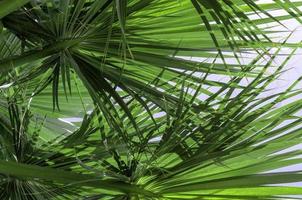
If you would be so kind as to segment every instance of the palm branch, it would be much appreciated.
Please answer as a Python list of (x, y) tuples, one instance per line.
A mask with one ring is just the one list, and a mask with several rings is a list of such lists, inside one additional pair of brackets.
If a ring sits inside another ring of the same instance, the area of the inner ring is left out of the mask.
[[(289, 147), (299, 144), (301, 135), (299, 125), (301, 120), (298, 114), (301, 108), (299, 99), (279, 107), (277, 105), (299, 95), (302, 91), (294, 89), (300, 79), (283, 92), (262, 97), (270, 85), (279, 77), (288, 61), (295, 52), (295, 48), (280, 66), (273, 65), (282, 47), (289, 45), (287, 41), (276, 43), (270, 36), (273, 21), (283, 27), (282, 20), (293, 18), (299, 22), (301, 2), (281, 1), (263, 4), (247, 0), (237, 1), (219, 0), (203, 1), (199, 0), (183, 1), (152, 0), (140, 1), (101, 0), (97, 1), (75, 0), (60, 1), (52, 0), (37, 1), (1, 0), (0, 4), (1, 32), (0, 44), (1, 98), (1, 165), (1, 199), (224, 199), (284, 199), (284, 195), (298, 195), (302, 193), (301, 188), (283, 185), (301, 180), (300, 171), (275, 172), (280, 168), (300, 163), (300, 150), (286, 151)], [(78, 124), (63, 123), (61, 118), (83, 116), (83, 120)], [(246, 64), (242, 60), (248, 51), (254, 52), (256, 57)], [(275, 17), (269, 12), (278, 9), (288, 11), (286, 15)], [(211, 76), (222, 76), (229, 80), (212, 80)], [(265, 16), (251, 19), (251, 15), (260, 13)], [(272, 54), (270, 47), (278, 47)], [(267, 73), (273, 69), (274, 73)]]

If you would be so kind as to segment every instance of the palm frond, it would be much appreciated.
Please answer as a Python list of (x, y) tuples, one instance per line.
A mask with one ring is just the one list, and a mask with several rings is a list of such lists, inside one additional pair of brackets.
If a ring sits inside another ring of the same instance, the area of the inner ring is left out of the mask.
[[(0, 150), (0, 199), (188, 199), (281, 199), (302, 194), (302, 187), (288, 185), (302, 180), (301, 170), (279, 172), (284, 168), (301, 163), (301, 149), (290, 149), (301, 142), (301, 101), (300, 78), (283, 91), (267, 95), (271, 85), (283, 74), (289, 61), (296, 53), (300, 43), (287, 43), (292, 33), (283, 22), (289, 18), (301, 23), (301, 2), (288, 0), (269, 3), (246, 0), (188, 0), (180, 1), (158, 0), (70, 0), (12, 1), (0, 0)], [(279, 65), (274, 64), (284, 46), (291, 47), (290, 51)], [(274, 26), (286, 28), (286, 36), (276, 41), (272, 34), (284, 32), (274, 30)], [(282, 10), (285, 14), (281, 16), (274, 16), (271, 11)]]

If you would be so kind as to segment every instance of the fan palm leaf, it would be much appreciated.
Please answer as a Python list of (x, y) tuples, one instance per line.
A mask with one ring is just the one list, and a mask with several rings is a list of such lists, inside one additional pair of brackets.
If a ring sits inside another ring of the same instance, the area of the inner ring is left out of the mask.
[[(261, 3), (248, 0), (211, 0), (207, 1), (195, 0), (176, 1), (160, 0), (133, 0), (129, 1), (115, 0), (68, 0), (64, 1), (52, 0), (11, 1), (1, 0), (0, 5), (0, 84), (0, 127), (1, 131), (0, 190), (0, 199), (281, 199), (302, 194), (301, 187), (289, 185), (302, 180), (301, 172), (297, 170), (282, 172), (283, 168), (301, 163), (301, 150), (287, 150), (301, 143), (300, 117), (298, 113), (301, 109), (300, 90), (296, 88), (301, 78), (295, 81), (290, 87), (279, 93), (262, 96), (284, 71), (286, 65), (297, 49), (293, 47), (279, 66), (274, 64), (284, 46), (298, 47), (300, 44), (289, 44), (287, 35), (282, 42), (276, 42), (272, 36), (274, 23), (285, 28), (283, 20), (293, 19), (299, 22), (301, 2), (277, 1), (270, 3)], [(287, 11), (283, 16), (272, 16), (275, 10)], [(246, 52), (254, 52), (254, 57), (247, 63)], [(77, 117), (76, 123), (65, 123), (65, 119)]]

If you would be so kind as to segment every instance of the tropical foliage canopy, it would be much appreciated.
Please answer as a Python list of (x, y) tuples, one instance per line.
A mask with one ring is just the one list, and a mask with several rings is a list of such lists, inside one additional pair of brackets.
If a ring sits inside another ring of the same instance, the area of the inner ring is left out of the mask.
[[(302, 142), (301, 115), (302, 103), (300, 85), (300, 79), (295, 80), (287, 89), (270, 94), (270, 87), (286, 70), (287, 64), (296, 53), (300, 44), (288, 42), (292, 32), (287, 26), (286, 19), (301, 23), (301, 1), (277, 0), (266, 2), (246, 0), (0, 0), (0, 200), (82, 199), (127, 200), (144, 199), (174, 200), (181, 199), (257, 199), (261, 200), (284, 199), (301, 199), (302, 188), (292, 183), (302, 181), (301, 170), (281, 172), (282, 168), (301, 163), (301, 149), (287, 150)], [(282, 61), (279, 65), (274, 61), (282, 55)], [(286, 54), (281, 53), (284, 46), (289, 49)]]

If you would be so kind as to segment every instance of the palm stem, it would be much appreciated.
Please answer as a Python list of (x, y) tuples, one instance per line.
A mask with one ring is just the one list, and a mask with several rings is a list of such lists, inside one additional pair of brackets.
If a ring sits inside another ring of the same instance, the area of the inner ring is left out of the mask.
[(67, 49), (79, 43), (82, 40), (76, 39), (72, 39), (74, 40), (67, 40), (58, 42), (51, 45), (42, 49), (43, 50), (36, 50), (30, 51), (22, 55), (14, 56), (12, 56), (1, 61), (0, 64), (0, 72), (5, 72), (13, 68), (23, 65), (27, 63), (33, 62), (51, 55), (56, 53), (62, 50)]

